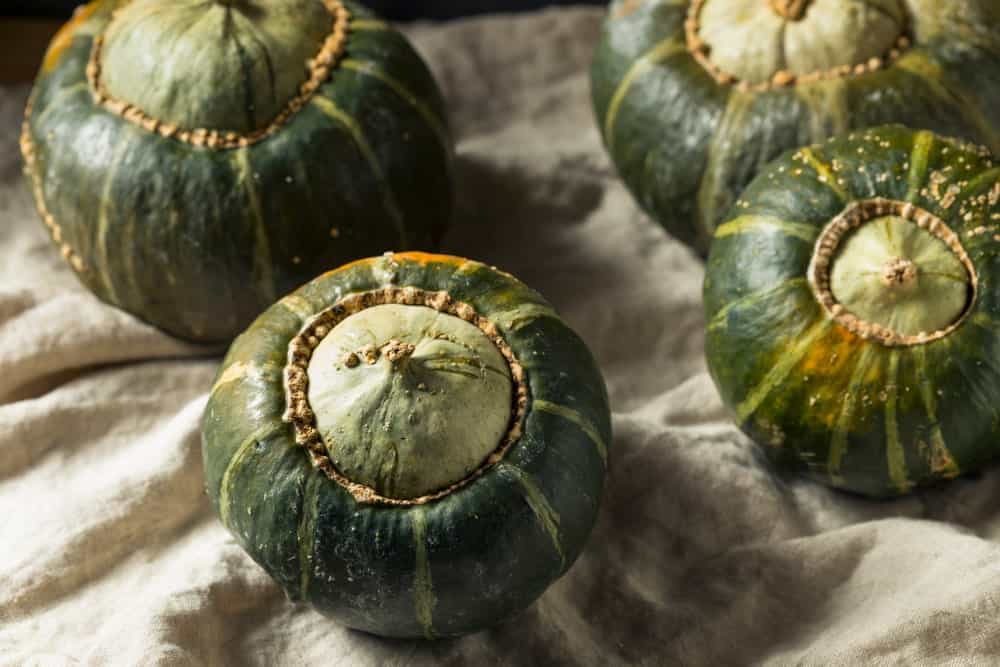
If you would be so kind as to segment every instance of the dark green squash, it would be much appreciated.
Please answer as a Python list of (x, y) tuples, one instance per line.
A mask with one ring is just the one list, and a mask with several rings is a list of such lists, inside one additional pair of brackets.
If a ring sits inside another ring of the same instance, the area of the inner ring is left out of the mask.
[(978, 469), (1000, 454), (1000, 185), (1000, 171), (986, 149), (895, 126), (866, 130), (787, 154), (761, 172), (715, 232), (704, 287), (707, 324), (706, 355), (713, 379), (742, 427), (775, 461), (832, 486), (872, 496), (891, 496)]
[(275, 304), (232, 344), (211, 394), (203, 421), (203, 452), (208, 493), (224, 524), (248, 552), (296, 601), (305, 601), (345, 625), (381, 635), (401, 637), (441, 637), (473, 632), (501, 621), (525, 608), (572, 565), (588, 537), (601, 501), (611, 434), (609, 409), (603, 379), (588, 349), (540, 296), (509, 275), (475, 262), (447, 256), (406, 253), (359, 261), (318, 278)]
[(52, 41), (30, 99), (21, 140), (27, 172), (43, 222), (82, 282), (100, 298), (180, 337), (209, 341), (229, 340), (273, 301), (329, 267), (388, 250), (434, 247), (445, 230), (452, 206), (451, 143), (441, 97), (430, 72), (402, 35), (350, 0), (277, 0), (263, 4), (244, 0), (98, 0), (83, 7)]
[(896, 122), (971, 140), (1000, 152), (1000, 3), (991, 0), (618, 0), (612, 3), (592, 68), (593, 102), (604, 141), (623, 180), (642, 207), (676, 237), (705, 255), (714, 228), (759, 168), (784, 151), (855, 129)]

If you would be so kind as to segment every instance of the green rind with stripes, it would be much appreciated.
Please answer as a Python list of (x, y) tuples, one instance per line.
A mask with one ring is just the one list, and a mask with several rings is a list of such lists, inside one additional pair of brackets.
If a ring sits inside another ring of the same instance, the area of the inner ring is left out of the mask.
[[(317, 94), (345, 112), (340, 120), (307, 105), (272, 136), (243, 149), (209, 150), (160, 136), (95, 105), (92, 96), (77, 92), (87, 86), (85, 71), (95, 35), (107, 24), (114, 2), (105, 2), (77, 31), (51, 71), (42, 71), (35, 85), (29, 127), (45, 204), (85, 267), (80, 278), (100, 298), (129, 311), (176, 336), (207, 341), (228, 341), (277, 298), (331, 267), (390, 249), (434, 248), (446, 229), (452, 208), (451, 151), (442, 98), (429, 70), (403, 36), (391, 29), (351, 31), (347, 46), (350, 59), (380, 73), (376, 76), (350, 68), (338, 69)], [(372, 22), (371, 13), (355, 3), (347, 3), (357, 21)], [(361, 150), (344, 119), (363, 136), (369, 150)]]
[[(736, 206), (717, 232), (705, 279), (706, 351), (709, 369), (725, 402), (739, 418), (742, 427), (782, 469), (796, 470), (826, 484), (871, 496), (890, 497), (981, 467), (1000, 455), (1000, 407), (993, 398), (1000, 388), (1000, 297), (989, 286), (1000, 280), (1000, 241), (979, 226), (1000, 219), (1000, 186), (992, 159), (954, 140), (893, 126), (863, 131), (801, 151), (791, 151), (763, 171), (742, 196), (746, 206)], [(876, 197), (905, 201), (909, 194), (913, 203), (941, 217), (967, 245), (981, 287), (968, 319), (948, 337), (922, 345), (891, 348), (859, 337), (829, 320), (806, 281), (812, 246), (790, 230), (820, 229), (849, 202)]]
[[(597, 517), (606, 465), (597, 442), (611, 445), (610, 414), (604, 382), (588, 349), (538, 294), (509, 275), (476, 262), (432, 255), (402, 254), (358, 262), (321, 276), (267, 311), (232, 346), (205, 412), (203, 441), (207, 486), (216, 508), (225, 476), (227, 520), (242, 545), (297, 598), (302, 598), (344, 625), (383, 635), (400, 637), (453, 636), (488, 627), (522, 611), (575, 562)], [(502, 462), (471, 484), (435, 502), (410, 509), (359, 504), (343, 488), (312, 469), (305, 452), (293, 445), (289, 429), (282, 428), (260, 448), (254, 430), (280, 420), (284, 402), (280, 376), (253, 370), (283, 363), (288, 343), (309, 316), (348, 294), (390, 286), (446, 291), (495, 323), (525, 367), (530, 397), (523, 433)], [(283, 514), (284, 525), (257, 526), (261, 503), (272, 495), (272, 476), (285, 470), (284, 446), (303, 471), (284, 474), (296, 510)], [(268, 544), (287, 550), (288, 567), (276, 566)]]

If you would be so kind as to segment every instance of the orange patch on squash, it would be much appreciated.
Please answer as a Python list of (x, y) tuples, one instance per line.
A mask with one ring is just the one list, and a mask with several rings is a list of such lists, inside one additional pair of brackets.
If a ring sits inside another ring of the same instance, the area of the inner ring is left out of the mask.
[(400, 260), (418, 263), (418, 264), (425, 265), (432, 263), (439, 263), (458, 267), (469, 261), (465, 258), (449, 255), (429, 253), (417, 251), (395, 253), (393, 257)]
[(624, 0), (615, 12), (613, 18), (618, 19), (626, 17), (637, 11), (644, 0)]
[(811, 347), (801, 364), (801, 369), (804, 373), (828, 376), (839, 375), (844, 369), (849, 359), (859, 351), (861, 345), (867, 344), (863, 339), (840, 326), (833, 326), (827, 335), (822, 338)]
[(57, 66), (65, 51), (72, 43), (77, 29), (96, 12), (102, 0), (94, 0), (88, 4), (78, 7), (69, 21), (61, 27), (51, 41), (45, 55), (42, 66), (42, 70), (45, 74), (50, 72)]

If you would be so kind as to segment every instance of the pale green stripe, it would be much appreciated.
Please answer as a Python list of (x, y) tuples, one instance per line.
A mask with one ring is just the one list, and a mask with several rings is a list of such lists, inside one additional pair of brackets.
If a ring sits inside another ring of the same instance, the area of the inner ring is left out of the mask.
[(738, 152), (744, 150), (740, 135), (745, 131), (746, 117), (750, 112), (757, 97), (756, 93), (742, 92), (734, 88), (729, 93), (724, 111), (718, 121), (708, 147), (707, 158), (697, 195), (697, 213), (699, 229), (710, 239), (721, 214), (733, 204), (728, 185), (732, 180), (732, 171), (737, 164), (741, 164), (742, 160), (733, 156)]
[(777, 385), (781, 383), (808, 352), (815, 342), (828, 331), (832, 324), (832, 320), (824, 318), (814, 324), (800, 337), (789, 345), (760, 383), (751, 390), (743, 401), (737, 406), (736, 411), (739, 422), (743, 422), (758, 409), (760, 405)]
[(960, 470), (944, 439), (937, 413), (937, 398), (930, 382), (926, 380), (927, 376), (926, 371), (926, 346), (920, 345), (913, 348), (914, 353), (913, 358), (918, 367), (917, 377), (924, 379), (919, 384), (919, 389), (930, 426), (931, 454), (929, 466), (932, 472), (948, 477), (958, 476)]
[(40, 128), (45, 122), (49, 114), (57, 110), (62, 110), (64, 102), (73, 95), (81, 92), (85, 92), (89, 99), (90, 93), (89, 85), (82, 81), (59, 90), (48, 99), (46, 108), (33, 119), (36, 128)]
[(848, 78), (836, 78), (811, 83), (803, 86), (795, 86), (793, 89), (797, 95), (810, 109), (809, 123), (812, 142), (818, 143), (833, 135), (848, 133), (850, 126), (850, 113), (848, 105)]
[(541, 318), (549, 318), (558, 319), (557, 313), (549, 306), (541, 304), (526, 303), (505, 311), (491, 314), (491, 318), (511, 331), (515, 332)]
[(719, 238), (756, 231), (778, 231), (787, 235), (795, 237), (810, 243), (814, 242), (818, 236), (820, 231), (817, 227), (803, 223), (791, 222), (772, 216), (750, 215), (744, 215), (723, 224), (716, 229), (715, 237)]
[(910, 159), (910, 168), (908, 180), (908, 190), (904, 201), (912, 203), (916, 202), (925, 179), (928, 166), (929, 155), (934, 143), (934, 135), (927, 131), (921, 131), (916, 134)]
[(349, 24), (350, 30), (364, 31), (368, 30), (375, 31), (391, 29), (391, 26), (387, 23), (383, 21), (374, 19), (362, 19), (354, 20), (352, 19)]
[(847, 450), (847, 434), (853, 418), (855, 401), (858, 396), (858, 390), (862, 383), (876, 353), (873, 345), (864, 344), (860, 346), (859, 355), (845, 392), (842, 407), (833, 428), (831, 436), (831, 443), (828, 458), (828, 467), (832, 483), (836, 485), (842, 485), (846, 482), (841, 475), (842, 460)]
[(109, 216), (109, 208), (115, 200), (111, 194), (114, 181), (123, 162), (123, 158), (130, 142), (131, 132), (125, 132), (115, 148), (110, 162), (111, 166), (102, 191), (101, 202), (98, 214), (97, 241), (97, 250), (104, 270), (100, 272), (111, 302), (119, 305), (123, 305), (114, 285), (107, 244), (110, 223)]
[(229, 518), (231, 513), (230, 502), (230, 495), (231, 477), (253, 450), (256, 443), (264, 441), (284, 428), (285, 424), (279, 420), (273, 423), (263, 426), (247, 437), (240, 445), (227, 466), (220, 484), (219, 503), (220, 518), (223, 524), (230, 528)]
[(843, 201), (850, 201), (851, 197), (840, 185), (837, 181), (836, 175), (829, 166), (821, 161), (815, 154), (811, 148), (806, 147), (800, 150), (800, 153), (806, 161), (819, 175), (820, 181), (826, 185)]
[(897, 415), (898, 401), (899, 349), (892, 349), (889, 354), (888, 373), (886, 380), (886, 393), (885, 418), (886, 422), (887, 462), (890, 480), (899, 492), (906, 493), (913, 485), (909, 478), (904, 449), (900, 441)]
[(760, 303), (769, 299), (782, 291), (802, 288), (807, 290), (809, 286), (807, 278), (801, 276), (787, 279), (770, 288), (749, 294), (729, 303), (718, 311), (709, 323), (707, 329), (712, 331), (727, 323), (729, 314), (732, 310), (755, 306)]
[(524, 491), (526, 501), (539, 521), (544, 530), (549, 536), (560, 560), (560, 571), (565, 567), (565, 557), (561, 542), (559, 530), (560, 519), (532, 477), (526, 472), (508, 463), (498, 463), (497, 471), (517, 481)]
[(671, 36), (660, 43), (637, 59), (630, 67), (612, 97), (605, 119), (605, 139), (610, 152), (614, 150), (614, 129), (621, 106), (630, 89), (637, 79), (674, 54), (683, 52), (687, 48), (681, 39), (675, 36)]
[(313, 566), (313, 557), (315, 546), (315, 520), (318, 513), (318, 505), (320, 496), (318, 489), (320, 485), (329, 482), (323, 473), (317, 470), (311, 470), (307, 475), (302, 501), (302, 513), (297, 530), (297, 540), (299, 549), (300, 571), (300, 599), (307, 600)]
[(313, 97), (313, 102), (322, 112), (341, 123), (349, 132), (368, 164), (380, 186), (383, 197), (383, 204), (393, 219), (403, 247), (408, 246), (402, 212), (373, 150), (357, 121), (341, 109), (333, 101), (318, 95)]
[(423, 631), (425, 638), (432, 639), (436, 636), (433, 629), (433, 612), (437, 602), (433, 589), (427, 549), (426, 524), (426, 508), (418, 508), (411, 513), (415, 545), (415, 562), (414, 595), (416, 617)]
[(594, 444), (603, 462), (607, 465), (607, 446), (592, 423), (576, 410), (557, 404), (542, 400), (536, 399), (531, 403), (534, 408), (560, 417), (571, 422), (580, 428)]
[(1000, 167), (994, 167), (981, 173), (972, 179), (962, 190), (957, 197), (957, 202), (962, 203), (971, 196), (978, 194), (986, 194), (987, 186), (991, 186), (1000, 181)]
[(437, 136), (440, 143), (447, 153), (451, 153), (451, 143), (448, 131), (443, 121), (423, 102), (407, 88), (404, 84), (381, 69), (373, 63), (360, 61), (352, 59), (345, 59), (339, 65), (344, 68), (374, 77), (390, 88), (400, 97), (416, 110)]
[(239, 179), (246, 193), (250, 207), (249, 215), (255, 227), (254, 240), (255, 245), (254, 252), (255, 271), (259, 277), (259, 286), (270, 302), (276, 298), (276, 287), (274, 282), (272, 252), (267, 228), (249, 157), (250, 148), (243, 148), (235, 151), (236, 162)]
[(218, 379), (211, 389), (211, 393), (214, 393), (222, 387), (230, 383), (250, 378), (275, 382), (282, 380), (284, 367), (269, 363), (260, 364), (252, 362), (235, 362), (226, 368), (220, 375)]
[(290, 312), (304, 322), (311, 318), (316, 313), (311, 304), (304, 298), (294, 295), (288, 295), (280, 300), (278, 304)]

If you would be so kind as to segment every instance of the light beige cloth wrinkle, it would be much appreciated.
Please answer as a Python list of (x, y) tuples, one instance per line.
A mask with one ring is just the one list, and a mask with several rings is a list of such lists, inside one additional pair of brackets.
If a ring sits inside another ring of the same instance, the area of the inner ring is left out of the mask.
[(388, 641), (341, 628), (307, 608), (293, 606), (226, 533), (211, 512), (203, 488), (198, 423), (219, 357), (210, 350), (178, 342), (93, 298), (78, 284), (48, 239), (21, 180), (17, 138), (26, 88), (0, 88), (0, 666), (85, 665), (326, 666), (425, 665), (1000, 665), (1000, 474), (995, 470), (895, 502), (871, 503), (773, 472), (757, 449), (730, 423), (702, 362), (701, 262), (640, 213), (608, 163), (591, 113), (587, 70), (603, 11), (570, 7), (514, 17), (490, 17), (406, 28), (444, 87), (458, 141), (458, 210), (444, 250), (480, 259), (512, 272), (544, 293), (591, 346), (606, 375), (614, 412), (614, 437), (605, 505), (589, 546), (571, 571), (526, 612), (494, 630), (457, 640), (432, 642)]

